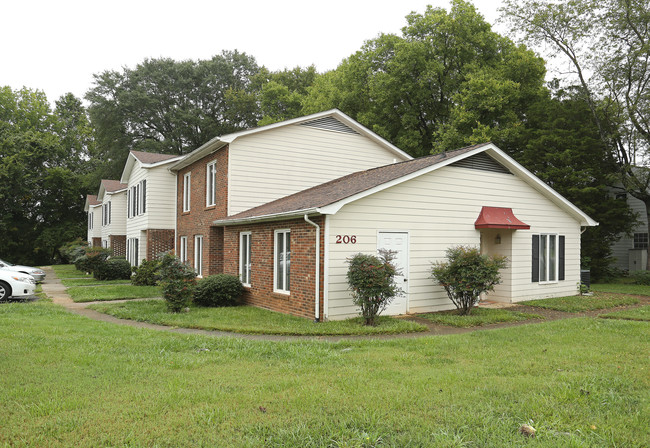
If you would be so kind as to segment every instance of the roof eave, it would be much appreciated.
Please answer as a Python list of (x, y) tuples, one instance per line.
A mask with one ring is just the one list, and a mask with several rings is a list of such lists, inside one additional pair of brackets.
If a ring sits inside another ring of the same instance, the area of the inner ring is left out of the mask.
[(215, 137), (195, 150), (184, 156), (172, 166), (167, 169), (172, 172), (176, 172), (186, 167), (209, 154), (218, 150), (227, 145), (229, 143), (221, 140), (221, 137)]
[(224, 227), (232, 225), (236, 225), (269, 221), (276, 221), (292, 219), (302, 217), (306, 214), (308, 215), (319, 214), (323, 214), (319, 208), (313, 207), (315, 208), (311, 208), (279, 213), (234, 219), (222, 219), (213, 221), (212, 225), (216, 227)]

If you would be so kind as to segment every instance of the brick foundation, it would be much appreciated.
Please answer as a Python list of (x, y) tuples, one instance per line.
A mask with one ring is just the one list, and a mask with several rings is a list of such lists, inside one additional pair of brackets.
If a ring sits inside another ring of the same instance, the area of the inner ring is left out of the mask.
[(102, 247), (101, 237), (93, 237), (91, 243), (92, 247)]
[[(224, 231), (224, 243), (223, 260), (224, 272), (228, 274), (239, 275), (239, 232), (251, 231), (251, 286), (246, 288), (243, 298), (245, 303), (267, 309), (312, 319), (315, 317), (315, 295), (316, 228), (301, 219), (295, 220), (226, 227)], [(273, 292), (274, 246), (274, 233), (275, 229), (290, 229), (291, 255), (291, 267), (290, 294), (281, 294)], [(324, 217), (315, 217), (311, 219), (321, 226), (320, 279), (320, 316), (323, 317), (324, 241)]]
[(109, 244), (113, 251), (113, 256), (126, 256), (126, 235), (110, 235)]
[(174, 249), (175, 233), (173, 229), (148, 229), (146, 232), (147, 236), (146, 247), (146, 260), (152, 260), (158, 258), (163, 253)]

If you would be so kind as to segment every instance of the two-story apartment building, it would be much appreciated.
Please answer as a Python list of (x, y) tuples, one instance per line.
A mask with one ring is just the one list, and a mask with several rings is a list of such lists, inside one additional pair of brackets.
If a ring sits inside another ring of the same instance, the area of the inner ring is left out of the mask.
[(126, 186), (126, 256), (130, 263), (137, 266), (142, 259), (152, 260), (160, 254), (174, 249), (174, 245), (176, 221), (175, 206), (176, 190), (176, 176), (168, 170), (169, 166), (183, 158), (179, 156), (134, 151), (130, 151), (121, 178), (120, 182)]
[(84, 210), (87, 214), (87, 241), (89, 246), (100, 247), (102, 246), (101, 239), (101, 202), (97, 200), (97, 195), (87, 195)]
[(119, 181), (102, 179), (96, 201), (101, 203), (100, 213), (101, 217), (101, 245), (105, 248), (112, 248), (115, 256), (126, 256), (126, 220), (127, 186)]

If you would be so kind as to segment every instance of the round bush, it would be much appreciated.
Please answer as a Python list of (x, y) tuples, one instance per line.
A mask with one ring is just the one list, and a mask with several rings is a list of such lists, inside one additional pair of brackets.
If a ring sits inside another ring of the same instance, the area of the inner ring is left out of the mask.
[(138, 267), (133, 267), (134, 274), (131, 278), (132, 285), (149, 286), (154, 286), (157, 284), (160, 277), (158, 270), (160, 266), (160, 262), (156, 260), (148, 261), (144, 259)]
[(123, 279), (127, 280), (130, 279), (131, 273), (131, 267), (129, 262), (126, 259), (112, 258), (96, 266), (93, 272), (94, 277), (99, 280), (119, 280)]
[(200, 279), (197, 283), (194, 295), (194, 302), (201, 306), (211, 307), (232, 306), (237, 305), (240, 299), (244, 289), (240, 279), (236, 276), (224, 274), (218, 274)]

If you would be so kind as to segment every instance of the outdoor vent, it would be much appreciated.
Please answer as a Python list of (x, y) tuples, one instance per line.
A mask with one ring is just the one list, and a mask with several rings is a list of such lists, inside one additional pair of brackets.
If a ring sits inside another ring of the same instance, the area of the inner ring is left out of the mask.
[(321, 129), (339, 132), (351, 134), (359, 134), (359, 133), (336, 119), (332, 117), (326, 117), (306, 122), (301, 124), (303, 126), (308, 126)]
[(487, 171), (502, 173), (507, 174), (513, 174), (508, 169), (496, 161), (485, 153), (479, 153), (479, 154), (466, 158), (452, 164), (451, 166)]

